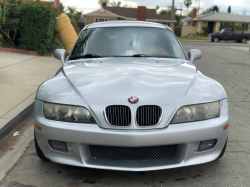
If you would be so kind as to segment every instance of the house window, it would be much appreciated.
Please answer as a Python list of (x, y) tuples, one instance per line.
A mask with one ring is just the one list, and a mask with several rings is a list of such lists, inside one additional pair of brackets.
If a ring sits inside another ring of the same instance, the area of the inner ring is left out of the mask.
[(220, 24), (221, 28), (223, 26), (231, 26), (235, 24), (232, 22), (221, 22)]
[(107, 18), (95, 18), (95, 22), (102, 22), (109, 21), (109, 19)]
[(198, 26), (199, 22), (196, 22), (196, 26), (198, 29)]
[(244, 30), (247, 31), (248, 31), (249, 27), (249, 25), (248, 24), (244, 24), (243, 22), (242, 27), (244, 27)]

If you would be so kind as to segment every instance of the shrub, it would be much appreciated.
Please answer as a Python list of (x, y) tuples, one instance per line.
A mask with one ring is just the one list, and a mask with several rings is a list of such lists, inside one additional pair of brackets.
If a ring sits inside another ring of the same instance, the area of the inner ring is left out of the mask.
[[(2, 25), (6, 23), (5, 22), (6, 18), (5, 19), (6, 10), (5, 3), (2, 1), (0, 1), (0, 32), (2, 29)], [(0, 47), (2, 47), (2, 36), (0, 33)]]
[(202, 28), (204, 35), (208, 35), (209, 33), (209, 28), (207, 27), (202, 27)]
[(1, 49), (2, 45), (1, 39), (2, 41), (2, 35), (0, 33), (0, 47)]
[(80, 28), (78, 26), (76, 21), (72, 19), (70, 19), (71, 23), (75, 30), (77, 34), (77, 36), (80, 32)]
[(44, 54), (48, 52), (48, 48), (51, 47), (55, 34), (55, 27), (56, 17), (59, 12), (59, 9), (55, 8), (54, 9), (54, 4), (49, 2), (39, 2), (41, 1), (31, 2), (33, 1), (27, 2), (23, 1), (21, 5), (20, 13), (21, 15), (20, 26), (20, 30), (21, 36), (19, 39), (20, 45), (19, 47), (23, 49), (28, 50), (37, 51), (39, 55), (40, 54)]
[(20, 36), (19, 28), (20, 22), (20, 5), (19, 7), (20, 1), (16, 0), (5, 0), (4, 3), (5, 13), (4, 20), (5, 23), (2, 24), (2, 27), (1, 32), (9, 45), (14, 47), (18, 45), (18, 39)]
[(6, 20), (5, 16), (6, 12), (5, 2), (4, 1), (0, 1), (0, 25), (1, 25), (5, 24), (5, 20)]

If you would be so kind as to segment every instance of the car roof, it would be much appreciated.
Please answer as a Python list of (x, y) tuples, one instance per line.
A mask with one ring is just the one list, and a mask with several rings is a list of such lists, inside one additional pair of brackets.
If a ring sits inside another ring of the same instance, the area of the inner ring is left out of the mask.
[(151, 27), (155, 28), (170, 29), (167, 25), (165, 25), (158, 23), (151, 22), (139, 21), (108, 21), (106, 22), (100, 22), (91, 24), (85, 27), (87, 28), (84, 29), (88, 28), (92, 28), (109, 27)]

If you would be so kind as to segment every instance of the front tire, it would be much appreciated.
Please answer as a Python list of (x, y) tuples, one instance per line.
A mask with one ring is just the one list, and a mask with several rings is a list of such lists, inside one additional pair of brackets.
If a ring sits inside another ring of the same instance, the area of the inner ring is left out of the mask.
[(49, 159), (45, 157), (45, 156), (39, 146), (37, 142), (35, 134), (34, 135), (35, 147), (37, 155), (42, 161), (49, 161)]
[(247, 39), (246, 38), (242, 38), (241, 41), (241, 43), (247, 43)]
[(223, 148), (221, 153), (217, 159), (217, 160), (223, 157), (224, 156), (227, 145), (228, 139), (227, 139), (225, 144)]
[(219, 42), (221, 40), (217, 37), (214, 37), (213, 40), (213, 42)]

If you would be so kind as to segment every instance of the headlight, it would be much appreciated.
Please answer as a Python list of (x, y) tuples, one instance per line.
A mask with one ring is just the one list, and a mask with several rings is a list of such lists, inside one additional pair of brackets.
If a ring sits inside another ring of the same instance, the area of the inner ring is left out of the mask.
[(172, 121), (171, 120), (171, 124), (176, 124), (181, 123), (192, 122), (197, 121), (206, 120), (219, 117), (220, 115), (220, 102), (218, 101), (217, 102), (207, 103), (205, 104), (201, 104), (186, 106), (181, 107), (176, 113)]
[(77, 106), (64, 105), (58, 104), (48, 103), (44, 102), (43, 109), (44, 114), (45, 118), (53, 120), (70, 122), (81, 123), (96, 123), (94, 119), (90, 113), (86, 108)]

